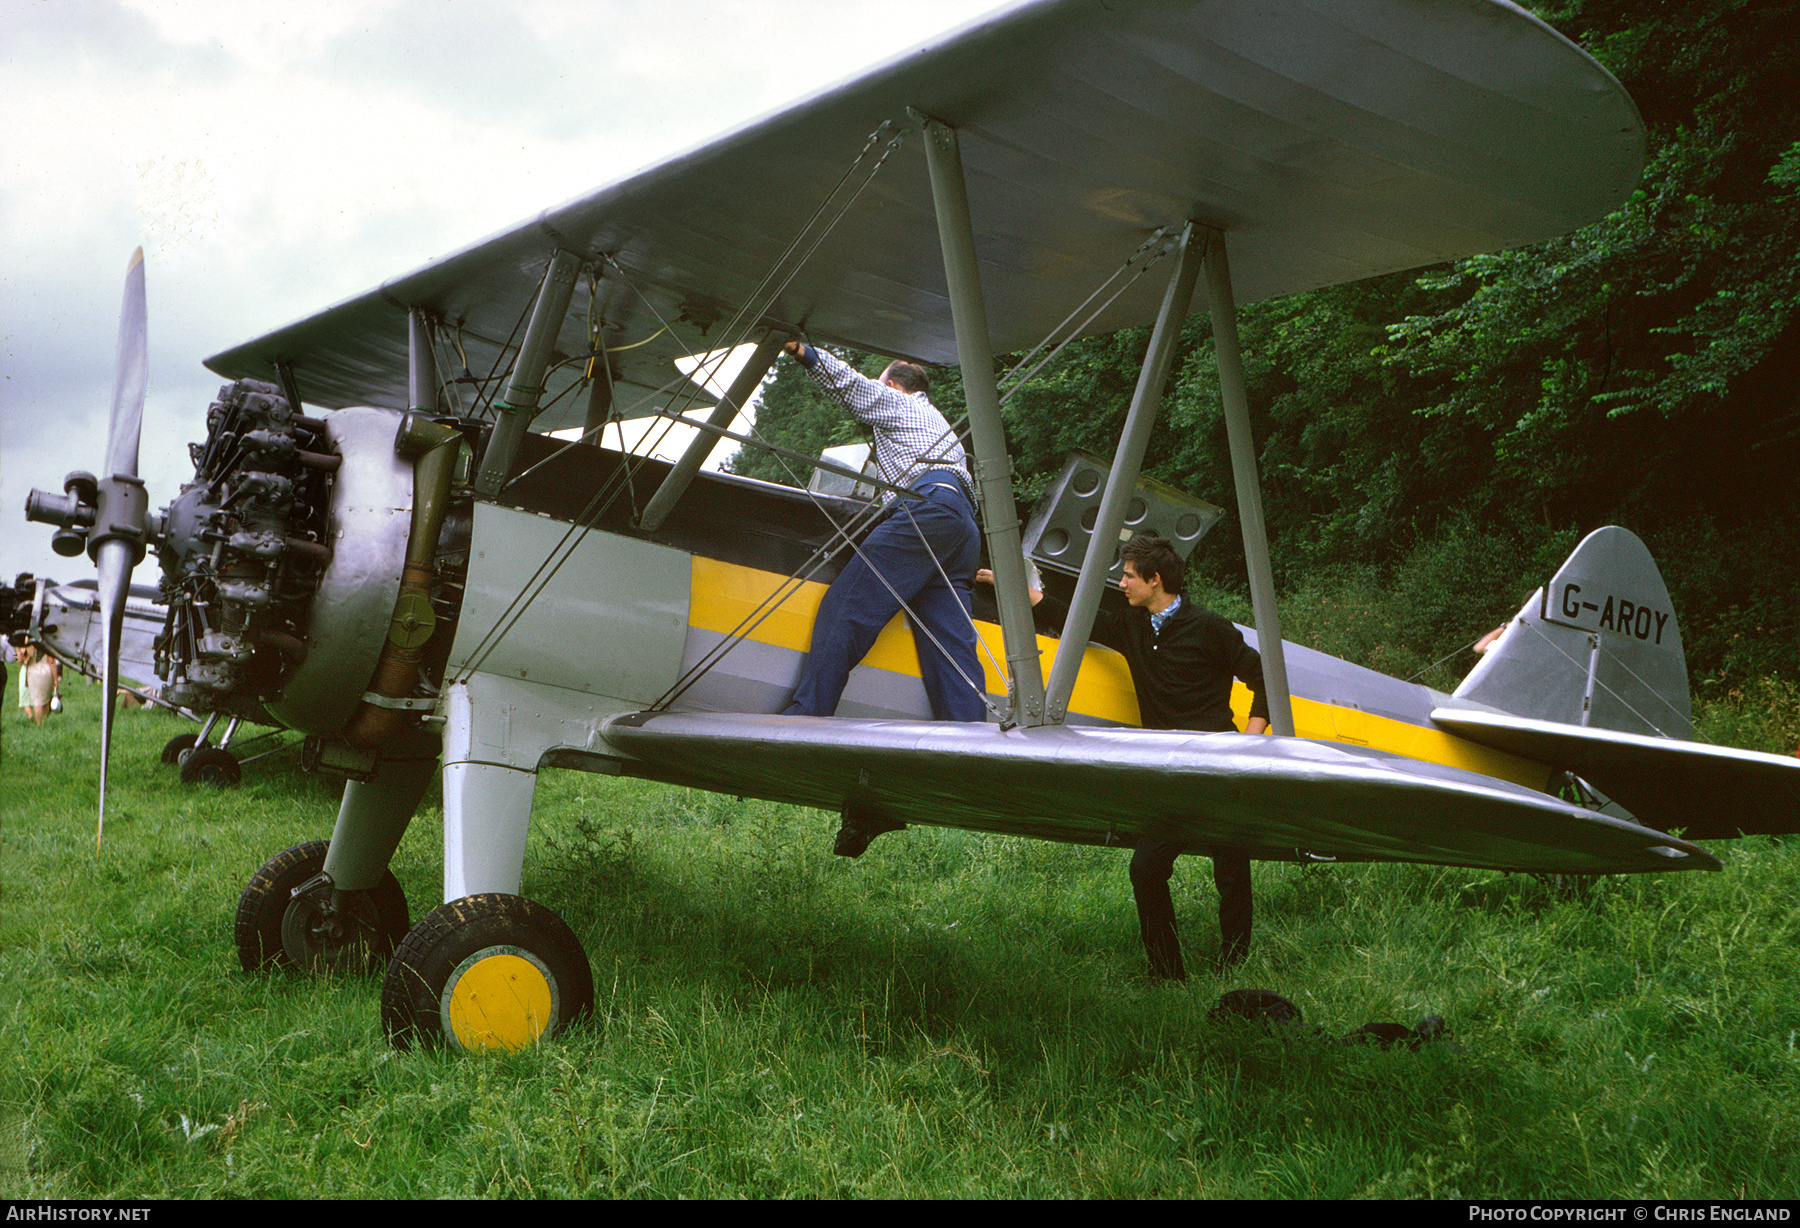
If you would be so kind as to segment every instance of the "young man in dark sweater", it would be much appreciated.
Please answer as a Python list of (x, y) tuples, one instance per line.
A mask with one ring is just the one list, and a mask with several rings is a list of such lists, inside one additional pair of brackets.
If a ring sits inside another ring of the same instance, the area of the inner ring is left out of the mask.
[[(1184, 562), (1164, 537), (1140, 533), (1124, 545), (1121, 587), (1131, 608), (1121, 613), (1098, 612), (1091, 639), (1120, 651), (1127, 660), (1138, 698), (1143, 728), (1236, 731), (1230, 703), (1233, 678), (1243, 681), (1253, 695), (1245, 732), (1259, 735), (1269, 727), (1260, 658), (1231, 622), (1183, 598)], [(1152, 979), (1186, 979), (1168, 883), (1177, 857), (1189, 849), (1178, 842), (1146, 837), (1137, 846), (1129, 869)], [(1213, 872), (1220, 899), (1221, 965), (1229, 968), (1248, 953), (1253, 913), (1249, 856), (1236, 848), (1212, 848)], [(1068, 613), (1065, 605), (1032, 589), (1034, 616), (1047, 628), (1059, 628)], [(992, 582), (985, 570), (977, 578)]]

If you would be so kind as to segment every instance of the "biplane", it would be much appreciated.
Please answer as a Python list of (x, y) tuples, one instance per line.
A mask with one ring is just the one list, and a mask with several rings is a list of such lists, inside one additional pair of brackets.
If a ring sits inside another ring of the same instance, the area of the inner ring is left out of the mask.
[[(131, 567), (155, 546), (170, 614), (156, 651), (168, 697), (200, 710), (270, 718), (308, 735), (308, 762), (349, 778), (331, 838), (278, 853), (252, 877), (236, 911), (235, 945), (246, 970), (387, 963), (380, 1012), (394, 1043), (514, 1048), (554, 1032), (591, 1008), (592, 976), (579, 940), (552, 911), (519, 895), (535, 781), (549, 767), (637, 777), (836, 810), (851, 802), (901, 820), (1096, 844), (1131, 843), (1148, 832), (1290, 860), (1400, 860), (1547, 872), (1602, 873), (1720, 868), (1707, 850), (1661, 831), (1794, 830), (1800, 764), (1689, 743), (1678, 627), (1642, 544), (1616, 529), (1586, 541), (1455, 695), (1437, 695), (1282, 643), (1269, 573), (1235, 321), (1235, 304), (1542, 240), (1601, 217), (1632, 192), (1643, 166), (1644, 133), (1632, 101), (1604, 69), (1540, 21), (1504, 0), (1038, 0), (987, 17), (870, 73), (207, 361), (231, 382), (210, 410), (193, 480), (154, 518), (134, 464), (143, 390), (142, 264), (131, 267), (106, 476), (72, 475), (63, 495), (34, 494), (32, 513), (86, 543), (115, 625)], [(996, 611), (980, 623), (987, 723), (929, 722), (914, 642), (898, 617), (857, 672), (835, 717), (783, 717), (822, 593), (880, 503), (848, 495), (793, 488), (701, 470), (732, 425), (790, 336), (961, 368)], [(1138, 472), (1181, 321), (1200, 309), (1213, 323), (1275, 737), (1142, 731), (1123, 664), (1086, 640), (1119, 536), (1133, 524)], [(993, 355), (1050, 352), (1071, 336), (1151, 324), (1142, 376), (1116, 453), (1086, 491), (1086, 544), (1057, 554), (1071, 575), (1068, 625), (1059, 641), (1033, 631)], [(442, 775), (445, 902), (416, 924), (387, 865), (430, 780)], [(627, 421), (650, 416), (695, 427), (695, 442), (672, 464), (608, 446)], [(719, 396), (693, 368), (730, 351), (749, 356)]]

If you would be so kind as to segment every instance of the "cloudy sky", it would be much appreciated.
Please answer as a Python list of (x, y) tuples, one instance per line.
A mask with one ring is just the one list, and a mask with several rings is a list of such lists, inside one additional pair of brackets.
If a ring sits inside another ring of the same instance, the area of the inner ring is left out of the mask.
[(91, 563), (52, 554), (49, 528), (22, 519), (30, 487), (59, 491), (68, 470), (101, 468), (123, 277), (133, 247), (146, 250), (151, 380), (140, 467), (157, 509), (192, 475), (185, 444), (203, 437), (205, 409), (222, 381), (200, 366), (205, 357), (333, 303), (892, 57), (996, 5), (981, 0), (0, 0), (0, 579), (25, 569), (69, 580), (92, 574)]

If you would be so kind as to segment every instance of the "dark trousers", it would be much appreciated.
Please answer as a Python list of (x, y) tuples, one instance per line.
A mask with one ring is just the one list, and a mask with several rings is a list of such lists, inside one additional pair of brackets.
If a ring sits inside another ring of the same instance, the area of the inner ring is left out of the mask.
[[(1184, 980), (1186, 976), (1169, 885), (1176, 859), (1184, 850), (1183, 844), (1146, 837), (1138, 843), (1129, 868), (1151, 978)], [(1252, 929), (1253, 907), (1249, 856), (1237, 849), (1212, 850), (1214, 883), (1219, 895), (1222, 968), (1234, 965), (1247, 954)]]
[(833, 715), (850, 674), (903, 603), (912, 611), (919, 664), (934, 719), (964, 721), (984, 720), (983, 681), (970, 612), (973, 578), (980, 555), (980, 536), (969, 500), (951, 474), (935, 474), (916, 482), (925, 498), (905, 500), (872, 531), (826, 593), (816, 619), (810, 648), (788, 715)]

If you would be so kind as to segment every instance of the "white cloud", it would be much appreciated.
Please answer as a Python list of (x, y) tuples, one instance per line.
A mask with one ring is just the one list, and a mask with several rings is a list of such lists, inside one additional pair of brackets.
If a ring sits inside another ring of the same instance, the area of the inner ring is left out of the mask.
[(694, 0), (319, 0), (228, 3), (211, 0), (0, 0), (0, 416), (0, 579), (26, 568), (70, 579), (88, 568), (50, 555), (48, 531), (19, 517), (28, 488), (60, 489), (63, 473), (100, 465), (123, 269), (134, 245), (146, 248), (152, 371), (141, 466), (158, 508), (191, 473), (185, 445), (203, 435), (205, 409), (221, 382), (199, 365), (206, 356), (312, 312), (823, 87), (968, 18), (967, 0), (787, 0), (783, 3)]

